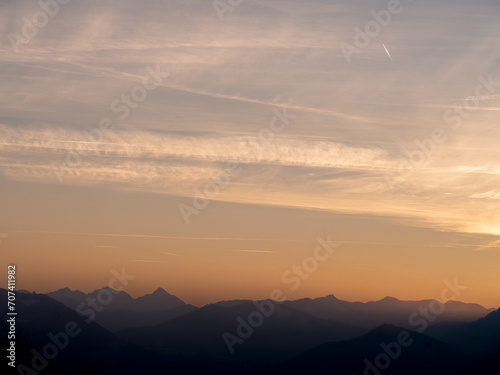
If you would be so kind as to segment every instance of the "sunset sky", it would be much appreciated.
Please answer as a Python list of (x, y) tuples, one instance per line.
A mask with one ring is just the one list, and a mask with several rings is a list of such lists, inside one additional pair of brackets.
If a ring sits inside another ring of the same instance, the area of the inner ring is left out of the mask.
[[(38, 2), (0, 0), (0, 249), (3, 265), (17, 263), (17, 287), (46, 293), (66, 286), (88, 292), (106, 285), (114, 268), (135, 276), (125, 290), (135, 297), (162, 288), (195, 306), (224, 299), (248, 298), (265, 299), (277, 287), (290, 299), (333, 294), (342, 299), (368, 301), (390, 296), (402, 299), (439, 298), (445, 281), (457, 278), (467, 288), (458, 299), (498, 308), (500, 304), (500, 120), (500, 5), (497, 0), (403, 0), (389, 23), (347, 59), (342, 46), (355, 46), (356, 32), (374, 20), (373, 12), (387, 11), (387, 1), (317, 0), (246, 0), (221, 14), (210, 0), (127, 1), (74, 0), (57, 6), (33, 36), (26, 35), (26, 24), (42, 11)], [(283, 273), (313, 254), (318, 236), (340, 245), (294, 292), (282, 279)], [(220, 191), (208, 190), (209, 204), (192, 200), (209, 185)], [(186, 221), (186, 206), (196, 210)], [(229, 165), (239, 173), (228, 174)]]

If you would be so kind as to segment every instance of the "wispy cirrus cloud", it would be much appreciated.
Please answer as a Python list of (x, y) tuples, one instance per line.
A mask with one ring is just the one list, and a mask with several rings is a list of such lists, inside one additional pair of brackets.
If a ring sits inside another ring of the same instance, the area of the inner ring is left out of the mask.
[[(498, 44), (498, 33), (490, 32), (497, 23), (498, 8), (487, 1), (476, 1), (473, 6), (464, 1), (414, 2), (406, 14), (412, 22), (393, 22), (382, 36), (348, 65), (337, 45), (343, 41), (352, 41), (354, 27), (366, 24), (378, 2), (322, 2), (312, 5), (299, 1), (253, 2), (229, 16), (222, 27), (209, 1), (136, 2), (127, 0), (105, 3), (93, 0), (71, 2), (34, 38), (16, 54), (7, 39), (1, 40), (0, 141), (0, 171), (5, 178), (32, 183), (59, 183), (51, 163), (63, 163), (71, 151), (83, 153), (81, 163), (64, 171), (64, 184), (187, 196), (222, 170), (229, 160), (245, 166), (245, 170), (218, 199), (231, 202), (304, 207), (312, 209), (409, 218), (434, 228), (497, 233), (498, 152), (496, 118), (498, 92), (479, 97), (480, 106), (459, 131), (450, 133), (447, 141), (395, 193), (387, 190), (384, 173), (397, 171), (400, 163), (415, 146), (415, 140), (426, 139), (436, 126), (445, 127), (443, 112), (473, 95), (478, 75), (495, 74), (499, 54), (490, 46)], [(142, 80), (147, 64), (159, 64), (172, 74), (160, 87), (102, 139), (87, 139), (81, 131), (95, 129), (101, 117), (117, 117), (110, 104)], [(30, 1), (1, 2), (0, 25), (2, 35), (21, 31), (23, 17), (30, 17), (39, 5)], [(284, 105), (298, 117), (286, 130), (265, 146), (255, 140), (259, 130), (268, 125), (272, 107)], [(456, 21), (457, 17), (469, 17), (477, 13), (466, 30)], [(381, 45), (388, 46), (395, 63), (389, 62)]]

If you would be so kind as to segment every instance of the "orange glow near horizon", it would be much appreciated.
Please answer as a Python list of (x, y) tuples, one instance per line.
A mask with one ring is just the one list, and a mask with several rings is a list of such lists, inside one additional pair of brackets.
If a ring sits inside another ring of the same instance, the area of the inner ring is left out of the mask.
[[(5, 258), (18, 264), (18, 287), (43, 293), (66, 287), (88, 292), (108, 285), (113, 268), (135, 277), (124, 290), (135, 297), (150, 293), (160, 286), (188, 303), (199, 306), (221, 300), (244, 299), (267, 299), (274, 288), (282, 290), (287, 299), (314, 298), (333, 294), (338, 298), (351, 301), (377, 300), (390, 296), (403, 300), (414, 300), (439, 298), (445, 280), (459, 279), (461, 285), (468, 286), (457, 299), (466, 302), (475, 302), (490, 308), (500, 306), (496, 286), (500, 279), (495, 266), (500, 259), (498, 251), (474, 250), (490, 240), (478, 237), (403, 228), (396, 229), (417, 232), (403, 234), (414, 238), (406, 245), (398, 234), (388, 242), (382, 241), (383, 233), (364, 233), (362, 240), (355, 226), (363, 224), (354, 219), (321, 213), (308, 215), (309, 223), (300, 223), (300, 214), (274, 232), (284, 234), (285, 225), (301, 226), (302, 234), (290, 233), (290, 237), (245, 238), (247, 233), (241, 233), (241, 237), (225, 236), (215, 230), (216, 237), (168, 238), (179, 237), (162, 234), (142, 235), (82, 233), (56, 233), (48, 231), (11, 232), (3, 244)], [(339, 246), (325, 261), (317, 261), (317, 269), (310, 273), (303, 269), (304, 259), (313, 257), (316, 246), (314, 227), (319, 220), (323, 221), (330, 216), (331, 231), (326, 224), (316, 236), (325, 239), (329, 236)], [(283, 217), (290, 216), (278, 209), (272, 209), (274, 214)], [(292, 277), (300, 281), (298, 288), (292, 291)], [(302, 276), (293, 272), (293, 265), (302, 267)], [(383, 223), (387, 230), (396, 230), (391, 223)], [(461, 242), (448, 243), (449, 238), (461, 238)], [(419, 236), (419, 232), (426, 232), (427, 238)], [(286, 279), (283, 275), (287, 270), (291, 271)], [(359, 240), (353, 240), (352, 235), (358, 236)], [(305, 238), (305, 233), (310, 233), (309, 239)]]
[[(496, 1), (413, 1), (366, 45), (348, 57), (341, 46), (354, 42), (356, 27), (373, 24), (374, 1), (259, 1), (236, 8), (221, 22), (211, 1), (122, 1), (124, 6), (112, 6), (108, 1), (69, 3), (41, 30), (13, 49), (13, 37), (28, 27), (21, 23), (43, 13), (36, 2), (3, 1), (0, 26), (5, 36), (0, 42), (0, 249), (2, 264), (18, 264), (17, 287), (44, 293), (67, 287), (88, 292), (107, 285), (111, 271), (124, 269), (136, 277), (125, 290), (136, 297), (161, 287), (185, 301), (199, 306), (215, 301), (245, 298), (264, 299), (277, 287), (290, 299), (331, 295), (350, 301), (377, 300), (389, 295), (404, 300), (439, 298), (445, 280), (457, 279), (466, 287), (459, 300), (500, 308), (500, 147), (500, 90), (499, 7)], [(340, 247), (298, 281), (294, 269), (313, 256), (318, 237), (329, 238)]]

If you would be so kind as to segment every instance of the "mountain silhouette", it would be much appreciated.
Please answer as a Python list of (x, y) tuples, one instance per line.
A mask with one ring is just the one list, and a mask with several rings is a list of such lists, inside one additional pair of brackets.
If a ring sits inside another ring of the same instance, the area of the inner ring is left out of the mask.
[(131, 311), (147, 312), (167, 310), (187, 305), (184, 302), (175, 296), (168, 293), (163, 288), (159, 288), (152, 293), (136, 298), (134, 298), (124, 291), (115, 290), (107, 286), (87, 294), (77, 290), (73, 291), (68, 288), (64, 288), (45, 294), (73, 309), (76, 309), (78, 305), (90, 298), (97, 298), (98, 294), (109, 293), (113, 296), (111, 302), (106, 305), (107, 309), (119, 309)]
[(170, 294), (160, 287), (152, 293), (134, 299), (127, 293), (123, 291), (117, 291), (109, 287), (105, 287), (86, 294), (80, 291), (73, 291), (68, 288), (63, 288), (51, 293), (47, 293), (46, 295), (62, 303), (73, 310), (77, 310), (79, 306), (86, 305), (89, 298), (99, 301), (99, 293), (112, 296), (111, 301), (105, 305), (102, 311), (95, 316), (96, 322), (112, 332), (116, 332), (125, 328), (150, 326), (166, 322), (172, 319), (197, 309), (196, 307), (185, 303), (177, 297)]
[[(500, 371), (498, 356), (500, 345), (500, 309), (472, 322), (462, 321), (487, 310), (479, 305), (448, 301), (442, 319), (421, 333), (391, 324), (383, 324), (369, 330), (355, 325), (334, 321), (335, 316), (369, 325), (380, 320), (407, 322), (410, 307), (417, 309), (427, 306), (433, 300), (415, 301), (403, 301), (390, 297), (367, 303), (342, 301), (332, 295), (321, 298), (282, 302), (239, 300), (223, 301), (198, 308), (187, 304), (159, 287), (155, 292), (135, 299), (126, 293), (105, 288), (96, 290), (88, 294), (64, 288), (46, 295), (22, 291), (16, 293), (18, 339), (17, 344), (18, 364), (31, 365), (33, 358), (33, 349), (41, 353), (46, 345), (51, 343), (50, 336), (64, 331), (67, 324), (73, 321), (82, 332), (69, 340), (68, 344), (39, 374), (64, 374), (123, 375), (145, 373), (193, 374), (207, 371), (222, 374), (330, 373), (357, 375), (408, 374), (452, 374), (498, 375)], [(108, 302), (89, 315), (88, 298)], [(7, 336), (2, 334), (2, 350), (8, 350)], [(83, 315), (75, 311), (82, 302), (85, 307)], [(7, 291), (0, 288), (0, 298), (7, 299)], [(4, 334), (7, 328), (4, 318), (0, 330)], [(0, 314), (7, 314), (6, 303), (0, 310)]]
[(476, 367), (471, 359), (463, 355), (446, 344), (423, 334), (390, 325), (383, 325), (362, 336), (346, 341), (327, 343), (306, 352), (274, 368), (283, 372), (321, 374), (351, 374), (358, 375), (403, 374), (407, 375), (436, 374), (473, 374)]
[(473, 322), (460, 326), (452, 332), (443, 337), (443, 341), (463, 352), (473, 356), (489, 366), (496, 374), (500, 374), (500, 309), (491, 313), (485, 317)]
[[(67, 346), (58, 349), (58, 356), (53, 360), (45, 360), (46, 364), (41, 373), (47, 374), (52, 373), (56, 374), (65, 369), (75, 369), (79, 367), (92, 373), (99, 374), (104, 373), (108, 360), (105, 355), (115, 349), (119, 341), (115, 336), (94, 322), (85, 322), (84, 318), (62, 304), (43, 294), (16, 293), (16, 343), (21, 344), (17, 348), (17, 364), (32, 368), (32, 363), (34, 356), (33, 350), (39, 353), (43, 353), (48, 344), (54, 346), (54, 341), (48, 336), (58, 337), (59, 345), (64, 344), (67, 336)], [(7, 301), (7, 291), (0, 288), (0, 299)], [(6, 305), (0, 308), (1, 315), (7, 314)], [(43, 364), (44, 360), (38, 357), (37, 362)], [(7, 337), (2, 335), (2, 340)], [(74, 336), (67, 333), (71, 332)]]
[[(320, 318), (327, 319), (354, 325), (369, 329), (374, 328), (383, 324), (391, 324), (410, 329), (416, 329), (415, 324), (410, 322), (410, 317), (421, 309), (429, 309), (430, 304), (437, 304), (436, 300), (406, 301), (402, 301), (392, 297), (386, 297), (378, 301), (366, 302), (350, 302), (341, 300), (332, 295), (314, 299), (306, 298), (293, 301), (285, 301), (284, 305), (303, 311)], [(487, 309), (477, 304), (471, 304), (453, 301), (449, 301), (444, 304), (444, 311), (436, 316), (435, 321), (428, 321), (429, 325), (445, 322), (470, 322), (485, 316), (494, 309)]]
[[(43, 294), (16, 292), (16, 366), (26, 366), (22, 371), (5, 365), (1, 373), (14, 374), (70, 375), (128, 375), (144, 373), (159, 373), (173, 364), (169, 359), (158, 353), (135, 345), (130, 345), (93, 321), (86, 322), (86, 318), (59, 302)], [(0, 307), (0, 314), (3, 318), (0, 327), (1, 336), (0, 345), (3, 353), (7, 353), (10, 343), (6, 333), (8, 329), (6, 317), (7, 312), (7, 302)], [(7, 301), (7, 290), (0, 288), (0, 299)], [(33, 363), (35, 356), (33, 350), (37, 352), (35, 365), (45, 365), (35, 371)], [(68, 323), (71, 330), (72, 336), (68, 335)], [(58, 355), (53, 357), (55, 347)], [(58, 340), (57, 348), (54, 340)], [(67, 334), (66, 340), (62, 334)]]
[(46, 293), (46, 295), (60, 302), (71, 309), (75, 310), (79, 304), (85, 301), (87, 294), (77, 290), (73, 291), (70, 288), (66, 287), (53, 292)]
[(140, 311), (162, 311), (180, 307), (187, 305), (181, 300), (175, 296), (168, 293), (163, 288), (159, 288), (151, 294), (147, 294), (141, 297), (139, 297), (135, 300), (137, 304)]
[(366, 331), (361, 328), (318, 318), (303, 312), (267, 301), (274, 305), (274, 312), (268, 317), (263, 317), (262, 325), (254, 329), (253, 333), (241, 343), (234, 345), (234, 354), (231, 354), (222, 336), (226, 332), (236, 336), (239, 324), (237, 320), (240, 316), (246, 322), (249, 315), (258, 311), (255, 304), (246, 302), (230, 306), (223, 306), (216, 304), (207, 305), (197, 310), (172, 320), (167, 323), (152, 327), (126, 329), (117, 333), (118, 336), (137, 344), (161, 347), (163, 351), (171, 355), (186, 356), (195, 356), (201, 353), (206, 353), (215, 358), (225, 358), (247, 364), (259, 365), (280, 361), (325, 342), (356, 337)]

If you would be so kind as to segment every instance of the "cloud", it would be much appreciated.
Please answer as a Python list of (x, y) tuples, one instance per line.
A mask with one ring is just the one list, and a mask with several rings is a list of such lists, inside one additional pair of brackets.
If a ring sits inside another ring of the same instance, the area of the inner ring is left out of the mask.
[[(106, 2), (92, 0), (71, 2), (16, 54), (5, 37), (0, 44), (0, 64), (2, 79), (0, 129), (0, 172), (5, 178), (33, 183), (59, 184), (53, 163), (63, 164), (63, 184), (144, 191), (188, 197), (223, 170), (227, 162), (239, 162), (245, 169), (216, 199), (231, 202), (302, 207), (310, 209), (396, 217), (438, 229), (498, 234), (498, 130), (496, 117), (498, 92), (480, 97), (480, 108), (464, 120), (462, 128), (452, 132), (442, 118), (446, 110), (474, 95), (478, 77), (493, 74), (500, 53), (490, 47), (499, 43), (496, 25), (500, 9), (490, 1), (466, 1), (412, 2), (401, 15), (412, 23), (395, 17), (387, 29), (348, 64), (338, 46), (341, 41), (353, 43), (354, 27), (362, 27), (371, 19), (370, 10), (386, 7), (385, 2), (320, 1), (310, 4), (302, 1), (246, 2), (220, 22), (210, 2), (177, 0), (165, 2), (120, 0)], [(416, 147), (416, 141), (428, 140), (436, 126), (447, 130), (448, 139), (392, 192), (385, 182), (386, 173), (394, 173)], [(143, 81), (147, 66), (159, 65), (171, 75), (121, 122), (110, 105)], [(1, 2), (0, 29), (3, 35), (21, 32), (23, 17), (29, 18), (38, 10), (36, 1)], [(257, 139), (260, 130), (269, 126), (274, 107), (284, 105), (297, 117), (267, 145)], [(82, 134), (97, 128), (101, 118), (112, 118), (118, 128), (101, 136)], [(389, 46), (394, 62), (389, 61), (380, 45)], [(469, 28), (455, 21), (467, 16)]]
[(476, 248), (475, 251), (485, 251), (489, 250), (496, 249), (500, 248), (500, 240), (496, 240)]
[(231, 251), (238, 252), (258, 253), (273, 254), (277, 254), (277, 252), (273, 251), (258, 250), (244, 249), (231, 249)]

